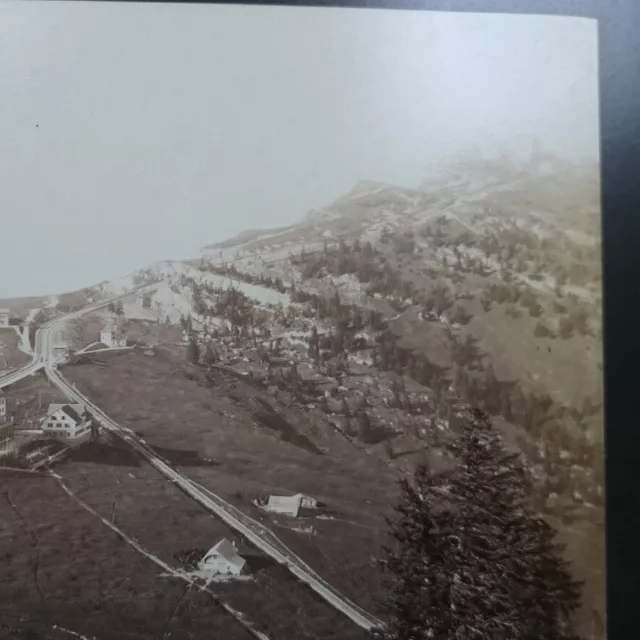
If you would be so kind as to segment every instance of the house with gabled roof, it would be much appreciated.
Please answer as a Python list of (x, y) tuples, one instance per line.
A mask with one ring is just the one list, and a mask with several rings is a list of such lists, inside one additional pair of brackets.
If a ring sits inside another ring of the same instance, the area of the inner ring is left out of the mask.
[(66, 440), (74, 440), (91, 432), (91, 421), (85, 405), (80, 403), (73, 404), (50, 404), (47, 415), (43, 421), (42, 426), (43, 435), (50, 437)]
[(209, 550), (198, 564), (198, 568), (202, 571), (211, 571), (212, 573), (232, 575), (239, 575), (242, 571), (246, 564), (246, 560), (238, 554), (238, 550), (235, 544), (224, 538)]

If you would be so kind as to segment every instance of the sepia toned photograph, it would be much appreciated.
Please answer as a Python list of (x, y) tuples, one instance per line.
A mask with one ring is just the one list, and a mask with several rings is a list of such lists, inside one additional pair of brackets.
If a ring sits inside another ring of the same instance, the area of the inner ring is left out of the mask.
[(604, 484), (600, 163), (597, 21), (578, 17), (305, 7), (24, 1), (0, 3), (0, 640), (605, 640)]

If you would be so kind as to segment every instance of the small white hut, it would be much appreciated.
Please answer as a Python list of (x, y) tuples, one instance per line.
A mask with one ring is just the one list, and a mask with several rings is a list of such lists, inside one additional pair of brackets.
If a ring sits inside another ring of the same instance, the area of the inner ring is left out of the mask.
[(270, 496), (267, 503), (264, 508), (268, 511), (279, 513), (296, 518), (301, 508), (312, 509), (317, 507), (317, 502), (314, 498), (301, 494), (297, 494), (293, 496)]
[(223, 574), (239, 575), (242, 571), (247, 561), (239, 555), (237, 547), (231, 542), (224, 538), (208, 551), (198, 565), (200, 571), (210, 571), (214, 573)]

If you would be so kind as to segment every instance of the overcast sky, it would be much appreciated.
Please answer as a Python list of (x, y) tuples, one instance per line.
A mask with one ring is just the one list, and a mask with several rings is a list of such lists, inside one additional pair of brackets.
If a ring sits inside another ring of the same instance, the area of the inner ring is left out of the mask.
[(157, 261), (198, 256), (199, 248), (244, 230), (287, 224), (343, 194), (361, 178), (416, 187), (431, 163), (473, 143), (489, 150), (496, 137), (516, 146), (534, 134), (546, 148), (566, 156), (598, 158), (596, 23), (585, 19), (394, 11), (188, 5), (4, 2), (0, 6), (0, 297), (59, 293), (118, 276)]

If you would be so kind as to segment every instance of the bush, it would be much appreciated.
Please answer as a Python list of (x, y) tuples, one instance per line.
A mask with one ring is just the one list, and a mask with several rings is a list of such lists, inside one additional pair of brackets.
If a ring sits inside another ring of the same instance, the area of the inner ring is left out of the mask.
[(542, 323), (538, 322), (535, 328), (534, 334), (536, 337), (551, 338), (553, 339), (557, 337), (552, 330)]

